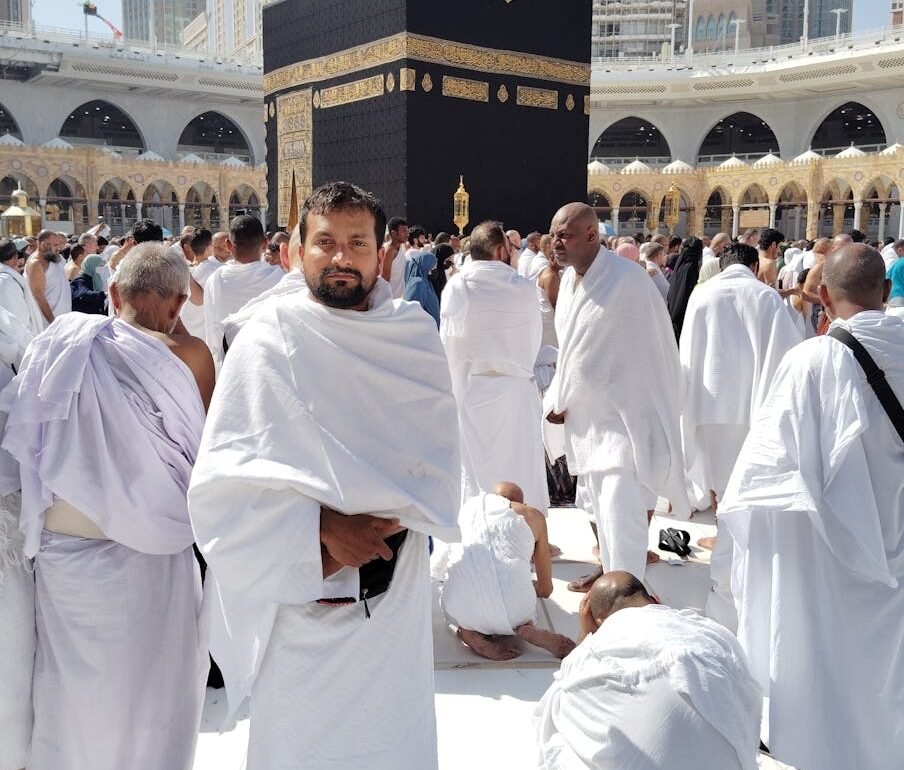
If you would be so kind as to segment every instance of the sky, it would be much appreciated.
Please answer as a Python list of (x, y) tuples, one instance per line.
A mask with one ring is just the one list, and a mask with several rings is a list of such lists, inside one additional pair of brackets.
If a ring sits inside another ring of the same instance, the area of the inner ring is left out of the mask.
[[(84, 20), (81, 8), (82, 3), (75, 0), (33, 0), (33, 17), (38, 25), (80, 30), (84, 29)], [(855, 31), (880, 28), (889, 24), (891, 0), (854, 0), (853, 17)], [(121, 0), (94, 0), (99, 13), (107, 18), (118, 28), (122, 29), (122, 9)], [(97, 19), (90, 18), (88, 31), (104, 33), (108, 29)]]

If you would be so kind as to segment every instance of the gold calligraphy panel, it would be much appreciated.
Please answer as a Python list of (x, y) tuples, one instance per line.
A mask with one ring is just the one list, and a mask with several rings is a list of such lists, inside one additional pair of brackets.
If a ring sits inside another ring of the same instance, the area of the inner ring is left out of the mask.
[(283, 225), (291, 220), (292, 179), (294, 175), (298, 201), (303, 201), (312, 191), (312, 90), (306, 89), (292, 94), (276, 97), (278, 163), (277, 170), (277, 186), (278, 222)]
[(526, 106), (539, 108), (552, 109), (554, 110), (558, 108), (558, 92), (554, 90), (522, 86), (518, 86), (516, 94), (516, 103), (521, 106)]
[(442, 91), (444, 96), (483, 102), (489, 102), (489, 83), (486, 82), (448, 76), (443, 76), (442, 85)]
[(320, 93), (320, 109), (325, 109), (381, 96), (384, 92), (384, 78), (382, 74), (333, 87), (322, 89)]
[(582, 86), (590, 86), (590, 65), (524, 53), (500, 51), (409, 33), (401, 33), (368, 44), (318, 58), (297, 63), (266, 74), (264, 78), (264, 91), (269, 94), (276, 91), (355, 73), (368, 68), (382, 67), (406, 58), (429, 63), (452, 66), (491, 74), (512, 75)]

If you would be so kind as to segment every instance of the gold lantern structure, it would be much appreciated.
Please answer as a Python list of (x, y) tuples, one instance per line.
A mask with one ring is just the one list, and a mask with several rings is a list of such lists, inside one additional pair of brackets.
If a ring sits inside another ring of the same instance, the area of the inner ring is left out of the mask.
[(6, 237), (19, 236), (30, 236), (35, 235), (40, 231), (42, 220), (40, 213), (29, 206), (27, 193), (20, 186), (11, 193), (11, 203), (0, 215), (0, 231)]
[(672, 183), (663, 199), (664, 213), (664, 221), (670, 233), (674, 233), (680, 219), (681, 192)]
[(460, 176), (460, 182), (458, 188), (453, 197), (453, 221), (459, 230), (459, 235), (463, 235), (464, 229), (469, 222), (469, 202), (470, 196), (463, 184), (463, 176)]

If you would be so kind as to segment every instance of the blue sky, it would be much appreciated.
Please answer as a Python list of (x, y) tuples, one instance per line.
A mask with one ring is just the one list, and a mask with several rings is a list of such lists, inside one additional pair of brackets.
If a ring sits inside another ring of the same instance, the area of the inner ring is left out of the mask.
[[(36, 23), (41, 25), (81, 30), (84, 26), (81, 3), (76, 0), (33, 0), (33, 13)], [(854, 29), (859, 30), (879, 28), (889, 24), (891, 0), (854, 0)], [(121, 0), (94, 0), (99, 12), (121, 29), (122, 25)], [(98, 19), (89, 19), (89, 31), (104, 33), (108, 30)]]

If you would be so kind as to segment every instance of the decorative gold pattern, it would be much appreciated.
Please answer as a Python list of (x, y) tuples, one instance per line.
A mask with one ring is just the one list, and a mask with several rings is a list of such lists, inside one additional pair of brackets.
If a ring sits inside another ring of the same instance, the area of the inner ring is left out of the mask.
[(371, 77), (320, 90), (321, 109), (325, 109), (381, 96), (384, 92), (384, 75), (376, 75)]
[(489, 83), (483, 81), (479, 81), (449, 76), (443, 76), (442, 85), (442, 92), (444, 96), (476, 101), (489, 102)]
[(269, 104), (268, 109), (269, 114), (270, 118), (275, 116), (276, 106), (275, 108), (275, 103), (271, 101)]
[(386, 77), (385, 88), (386, 86), (386, 91), (390, 93), (394, 91), (395, 85), (395, 79), (393, 73), (390, 72)]
[(424, 91), (429, 93), (433, 87), (433, 82), (431, 77), (429, 73), (425, 73), (425, 74), (422, 80), (422, 88)]
[(401, 68), (399, 75), (399, 87), (400, 91), (416, 91), (416, 70), (409, 68)]
[(312, 91), (307, 89), (277, 98), (278, 127), (277, 136), (278, 158), (277, 178), (278, 190), (277, 198), (279, 223), (287, 223), (291, 215), (290, 207), (293, 173), (298, 197), (303, 200), (312, 192)]
[(565, 104), (566, 108), (569, 112), (574, 110), (575, 105), (575, 101), (573, 95), (569, 93), (566, 98)]
[(521, 106), (525, 106), (549, 109), (558, 109), (558, 92), (553, 90), (522, 86), (518, 86), (516, 94), (516, 103)]
[(321, 97), (319, 91), (314, 91), (313, 96), (313, 107), (319, 109), (321, 106)]
[(500, 103), (504, 103), (508, 101), (509, 97), (509, 92), (504, 84), (499, 87), (497, 94), (497, 98)]
[(500, 75), (513, 75), (582, 86), (590, 86), (590, 66), (581, 63), (517, 52), (494, 50), (408, 33), (399, 34), (354, 48), (287, 66), (266, 74), (264, 78), (264, 93), (268, 94), (281, 90), (355, 73), (368, 68), (382, 67), (407, 58), (435, 64), (446, 65)]

